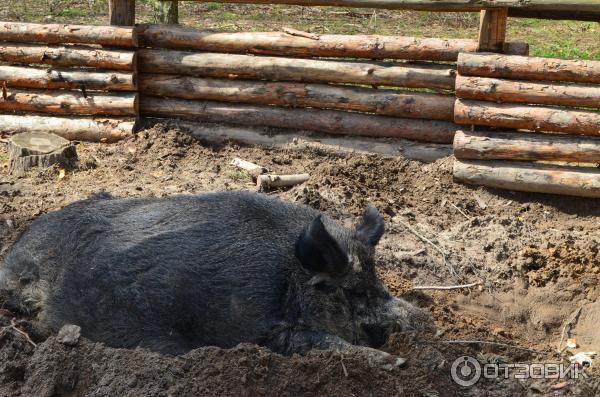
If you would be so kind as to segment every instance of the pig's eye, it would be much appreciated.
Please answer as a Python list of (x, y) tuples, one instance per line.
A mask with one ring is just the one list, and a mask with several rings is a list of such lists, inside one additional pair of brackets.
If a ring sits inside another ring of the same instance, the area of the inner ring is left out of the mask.
[(337, 287), (333, 285), (323, 282), (320, 283), (316, 284), (315, 283), (314, 287), (316, 290), (321, 292), (330, 294), (335, 292), (337, 291)]

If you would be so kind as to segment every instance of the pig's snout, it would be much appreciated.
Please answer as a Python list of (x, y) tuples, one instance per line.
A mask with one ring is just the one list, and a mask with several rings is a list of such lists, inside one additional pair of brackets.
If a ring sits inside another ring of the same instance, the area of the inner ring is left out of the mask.
[(426, 312), (410, 303), (398, 298), (392, 298), (384, 305), (382, 315), (377, 323), (364, 324), (363, 329), (369, 340), (371, 347), (378, 348), (387, 342), (388, 337), (395, 332), (418, 331), (434, 331), (434, 326), (430, 317)]

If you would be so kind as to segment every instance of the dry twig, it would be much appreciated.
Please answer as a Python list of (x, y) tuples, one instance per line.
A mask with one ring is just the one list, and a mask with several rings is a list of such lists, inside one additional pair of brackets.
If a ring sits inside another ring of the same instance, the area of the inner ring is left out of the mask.
[(30, 343), (33, 347), (37, 347), (37, 345), (30, 337), (27, 333), (21, 330), (17, 327), (16, 319), (14, 318), (12, 319), (11, 320), (11, 325), (7, 326), (1, 328), (0, 331), (4, 332), (8, 330), (11, 330), (16, 332), (26, 338), (27, 342)]
[(411, 289), (416, 290), (447, 290), (462, 289), (469, 288), (477, 286), (481, 284), (480, 282), (475, 282), (473, 283), (460, 285), (440, 286), (415, 286)]

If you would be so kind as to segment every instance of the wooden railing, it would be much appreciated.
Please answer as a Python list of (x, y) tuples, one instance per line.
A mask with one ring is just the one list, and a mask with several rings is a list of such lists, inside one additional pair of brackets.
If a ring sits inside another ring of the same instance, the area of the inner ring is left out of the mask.
[[(600, 22), (600, 2), (596, 0), (458, 0), (451, 1), (434, 0), (221, 0), (217, 2), (225, 3), (268, 4), (314, 6), (328, 6), (389, 9), (394, 10), (406, 10), (448, 12), (477, 12), (483, 10), (495, 10), (504, 9), (508, 17), (523, 17), (545, 19), (563, 19), (596, 21)], [(133, 25), (135, 20), (135, 0), (109, 0), (110, 23), (114, 25)], [(168, 23), (177, 23), (177, 5), (179, 0), (163, 0), (162, 14), (163, 22)], [(204, 1), (202, 0), (187, 0), (191, 1)]]

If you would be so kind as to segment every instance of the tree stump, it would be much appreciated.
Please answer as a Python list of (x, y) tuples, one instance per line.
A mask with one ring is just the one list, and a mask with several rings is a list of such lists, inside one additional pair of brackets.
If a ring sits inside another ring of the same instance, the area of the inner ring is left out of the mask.
[(68, 167), (77, 157), (75, 146), (69, 141), (57, 135), (41, 132), (27, 132), (13, 135), (8, 144), (9, 162), (9, 170), (11, 174), (17, 175), (21, 175), (27, 170), (34, 167), (48, 167), (57, 164), (64, 167)]

